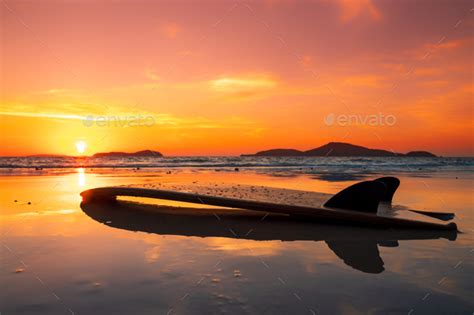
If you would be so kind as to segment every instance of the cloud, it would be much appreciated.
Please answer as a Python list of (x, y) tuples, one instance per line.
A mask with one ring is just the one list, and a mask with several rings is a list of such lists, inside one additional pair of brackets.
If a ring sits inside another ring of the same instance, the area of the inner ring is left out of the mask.
[(428, 81), (422, 81), (417, 84), (422, 87), (429, 88), (439, 89), (439, 88), (447, 86), (450, 82), (451, 81), (445, 80), (432, 80)]
[(213, 80), (210, 82), (212, 89), (219, 91), (230, 92), (239, 92), (257, 90), (273, 88), (277, 84), (276, 80), (266, 77), (249, 78), (235, 77), (225, 77)]
[(463, 46), (467, 45), (469, 42), (469, 40), (453, 40), (445, 42), (444, 42), (435, 46), (440, 49), (456, 49)]
[(312, 69), (314, 66), (314, 60), (312, 56), (308, 55), (302, 55), (298, 62), (303, 69), (306, 70), (312, 70)]
[[(443, 93), (431, 93), (430, 96), (421, 99), (413, 103), (403, 105), (410, 109), (411, 114), (408, 118), (413, 119), (413, 123), (421, 123), (425, 127), (434, 129), (438, 128), (444, 132), (457, 134), (461, 138), (470, 138), (469, 130), (472, 130), (472, 117), (469, 113), (472, 111), (471, 102), (473, 96), (472, 85), (462, 84)], [(441, 129), (439, 126), (443, 126)]]
[(235, 102), (248, 101), (254, 99), (264, 98), (271, 95), (274, 91), (274, 87), (277, 85), (277, 81), (269, 77), (263, 76), (256, 77), (223, 77), (209, 81), (210, 90), (218, 93), (219, 102), (225, 101), (226, 102)]
[(419, 59), (423, 59), (428, 58), (435, 54), (443, 52), (453, 52), (469, 46), (472, 42), (472, 39), (459, 39), (453, 40), (448, 41), (444, 40), (437, 43), (426, 43), (421, 46), (414, 49), (407, 51), (408, 55), (411, 55)]
[(81, 119), (85, 119), (85, 116), (57, 113), (35, 112), (28, 112), (8, 111), (0, 111), (0, 116), (10, 116), (25, 117), (40, 118), (61, 119), (73, 119), (77, 120)]
[(181, 26), (175, 23), (169, 23), (162, 26), (161, 29), (162, 34), (168, 38), (173, 39), (177, 37), (182, 30)]
[[(54, 104), (48, 103), (47, 105), (40, 103), (35, 105), (25, 104), (10, 104), (0, 105), (0, 116), (11, 116), (54, 119), (75, 120), (84, 119), (87, 114), (103, 115), (110, 107), (103, 105), (96, 104), (74, 103), (67, 102), (69, 103), (60, 103)], [(67, 108), (67, 112), (65, 112), (64, 108)]]
[(381, 19), (381, 14), (379, 10), (375, 6), (372, 2), (372, 0), (339, 0), (339, 4), (341, 9), (341, 13), (340, 18), (343, 22), (347, 22), (356, 18), (362, 15), (368, 15), (372, 20), (377, 21)]
[(56, 89), (52, 88), (54, 89), (48, 89), (50, 90), (43, 91), (43, 93), (48, 94), (64, 94), (72, 92), (74, 90), (68, 89), (63, 89), (65, 88), (60, 89)]
[(370, 75), (365, 75), (351, 76), (346, 78), (345, 81), (346, 84), (354, 86), (360, 86), (375, 87), (380, 85), (382, 78), (382, 77), (375, 75)]
[(160, 78), (157, 74), (155, 70), (151, 69), (147, 69), (145, 72), (146, 77), (153, 81), (158, 81)]
[[(181, 116), (165, 113), (159, 113), (148, 111), (131, 111), (127, 108), (117, 107), (110, 107), (110, 110), (106, 113), (94, 111), (80, 111), (81, 106), (73, 111), (78, 113), (76, 114), (64, 113), (54, 107), (48, 107), (42, 106), (41, 111), (34, 106), (17, 105), (15, 106), (0, 106), (0, 116), (6, 116), (45, 119), (52, 119), (66, 121), (74, 120), (83, 122), (92, 118), (96, 119), (102, 117), (108, 121), (125, 121), (131, 117), (135, 118), (140, 117), (152, 117), (155, 125), (163, 129), (174, 129), (178, 130), (187, 129), (219, 129), (236, 128), (251, 129), (259, 127), (254, 121), (241, 117), (224, 117), (217, 119), (213, 119), (197, 116)], [(109, 125), (123, 127), (126, 125), (114, 124)], [(68, 110), (74, 109), (74, 105), (69, 105)]]
[(416, 68), (414, 71), (414, 75), (420, 77), (428, 77), (441, 75), (443, 72), (443, 70), (441, 68), (437, 67), (424, 67), (422, 68)]

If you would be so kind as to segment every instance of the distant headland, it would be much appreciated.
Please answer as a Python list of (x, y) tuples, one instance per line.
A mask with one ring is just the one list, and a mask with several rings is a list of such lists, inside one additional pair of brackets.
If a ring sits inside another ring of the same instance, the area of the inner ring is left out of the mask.
[(322, 146), (310, 150), (304, 151), (293, 149), (272, 149), (258, 152), (254, 154), (242, 154), (241, 156), (265, 157), (274, 156), (289, 156), (293, 157), (298, 156), (320, 156), (343, 157), (392, 157), (396, 156), (401, 157), (436, 157), (436, 155), (426, 151), (412, 151), (405, 154), (379, 149), (373, 149), (347, 143), (337, 142), (330, 142)]
[(121, 158), (126, 157), (163, 157), (163, 156), (160, 152), (151, 150), (143, 150), (136, 152), (132, 153), (122, 152), (109, 152), (97, 153), (91, 156), (94, 158), (113, 157)]
[[(288, 148), (279, 148), (261, 151), (254, 154), (241, 154), (242, 157), (319, 157), (323, 157), (327, 156), (332, 157), (438, 157), (434, 154), (426, 151), (411, 151), (407, 153), (399, 153), (381, 149), (374, 149), (343, 142), (330, 142), (322, 146), (312, 149), (304, 151)], [(38, 157), (42, 158), (57, 157), (86, 158), (116, 158), (139, 157), (165, 157), (162, 153), (152, 150), (142, 150), (135, 152), (123, 152), (117, 151), (96, 153), (90, 156), (75, 156), (48, 154), (42, 154), (30, 155), (26, 157)]]

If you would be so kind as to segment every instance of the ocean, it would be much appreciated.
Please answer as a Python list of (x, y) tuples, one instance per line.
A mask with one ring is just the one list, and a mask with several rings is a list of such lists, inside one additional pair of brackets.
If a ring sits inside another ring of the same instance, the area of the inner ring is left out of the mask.
[(0, 157), (0, 174), (4, 175), (21, 173), (28, 174), (65, 173), (77, 168), (84, 168), (90, 171), (96, 169), (97, 172), (103, 172), (108, 169), (122, 170), (139, 168), (143, 172), (154, 171), (189, 169), (196, 171), (203, 170), (209, 170), (226, 172), (243, 171), (249, 171), (276, 176), (310, 175), (320, 179), (335, 180), (354, 180), (372, 174), (397, 174), (462, 173), (474, 171), (474, 158), (456, 157), (423, 158), (403, 157), (247, 157), (225, 156), (192, 156), (190, 157), (133, 157), (119, 158), (105, 157), (101, 158), (83, 157)]

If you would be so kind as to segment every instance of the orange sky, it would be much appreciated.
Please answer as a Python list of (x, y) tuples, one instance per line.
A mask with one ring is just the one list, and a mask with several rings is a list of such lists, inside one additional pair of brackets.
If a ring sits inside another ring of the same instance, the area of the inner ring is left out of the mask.
[(473, 19), (470, 1), (379, 1), (375, 0), (307, 1), (256, 1), (235, 3), (230, 1), (177, 1), (173, 2), (131, 1), (3, 1), (1, 6), (0, 155), (55, 154), (77, 154), (75, 143), (82, 140), (87, 144), (86, 155), (101, 151), (155, 149), (166, 155), (233, 155), (277, 147), (309, 149), (331, 141), (340, 141), (403, 152), (411, 150), (428, 150), (440, 155), (473, 155)]

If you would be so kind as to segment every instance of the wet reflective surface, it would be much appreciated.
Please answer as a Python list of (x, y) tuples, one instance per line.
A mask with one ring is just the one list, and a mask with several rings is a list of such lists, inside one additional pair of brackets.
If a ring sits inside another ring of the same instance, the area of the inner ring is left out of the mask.
[(170, 235), (202, 237), (220, 237), (245, 240), (264, 241), (281, 241), (285, 242), (296, 241), (322, 241), (345, 263), (355, 269), (369, 273), (380, 273), (384, 271), (384, 264), (377, 246), (398, 247), (400, 241), (444, 238), (455, 241), (458, 231), (395, 230), (379, 229), (372, 229), (335, 224), (319, 224), (286, 217), (286, 216), (245, 211), (209, 209), (201, 208), (196, 210), (184, 208), (136, 204), (124, 202), (119, 202), (112, 204), (82, 203), (81, 207), (85, 213), (95, 220), (108, 226), (131, 231), (137, 231), (165, 235)]
[(255, 313), (350, 314), (416, 314), (471, 313), (473, 309), (473, 263), (472, 176), (463, 174), (433, 174), (421, 177), (404, 177), (393, 202), (415, 209), (456, 212), (456, 222), (463, 233), (383, 230), (374, 230), (337, 225), (311, 224), (270, 215), (262, 221), (262, 214), (232, 212), (201, 207), (198, 217), (195, 209), (166, 207), (151, 204), (145, 205), (124, 201), (115, 206), (81, 204), (79, 192), (90, 188), (111, 185), (153, 183), (159, 182), (176, 184), (209, 181), (246, 184), (335, 193), (353, 182), (323, 181), (306, 176), (278, 177), (245, 172), (235, 173), (181, 171), (173, 174), (128, 172), (96, 174), (88, 170), (78, 169), (72, 174), (37, 176), (1, 176), (1, 218), (0, 279), (3, 287), (0, 293), (0, 311), (4, 314), (81, 314), (100, 313), (123, 314)]

